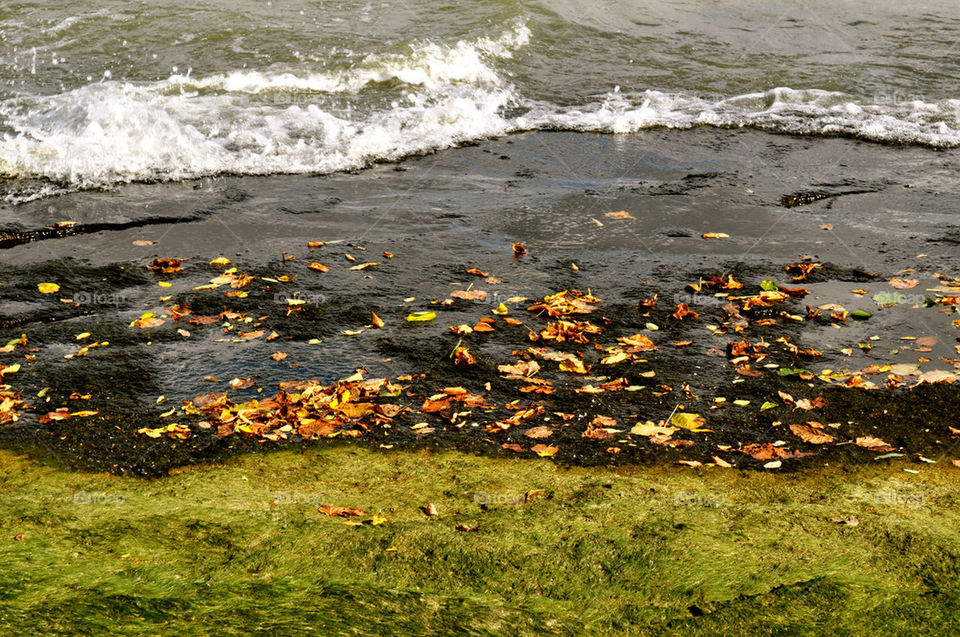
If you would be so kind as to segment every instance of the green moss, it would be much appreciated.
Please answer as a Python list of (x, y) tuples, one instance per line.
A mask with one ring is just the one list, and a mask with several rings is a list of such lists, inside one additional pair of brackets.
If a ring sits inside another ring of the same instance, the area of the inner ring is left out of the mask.
[[(949, 630), (960, 600), (960, 550), (955, 543), (960, 507), (955, 493), (959, 472), (951, 467), (929, 466), (919, 475), (904, 473), (902, 464), (881, 464), (798, 474), (746, 473), (721, 468), (563, 469), (548, 461), (487, 459), (459, 454), (387, 453), (344, 447), (241, 456), (222, 464), (191, 467), (154, 481), (67, 472), (2, 453), (0, 462), (0, 632), (28, 629), (39, 634), (245, 634), (261, 630), (284, 634), (718, 634), (808, 634), (821, 631), (898, 633)], [(390, 520), (385, 525), (354, 527), (316, 512), (319, 503), (359, 507)], [(427, 518), (418, 507), (435, 503), (440, 516)], [(833, 518), (857, 517), (858, 526), (838, 525)], [(455, 530), (460, 522), (479, 527), (475, 533)], [(478, 506), (484, 498), (508, 503)]]

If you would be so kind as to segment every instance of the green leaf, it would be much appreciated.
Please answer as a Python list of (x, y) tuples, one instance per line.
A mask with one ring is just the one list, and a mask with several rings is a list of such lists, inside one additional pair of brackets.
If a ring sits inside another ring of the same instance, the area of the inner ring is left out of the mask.
[(777, 284), (771, 280), (763, 280), (760, 285), (761, 288), (766, 291), (778, 291), (779, 289)]
[(871, 313), (861, 310), (855, 310), (850, 313), (850, 315), (853, 319), (864, 320), (869, 319), (872, 315)]
[(788, 376), (804, 374), (810, 374), (809, 370), (802, 368), (790, 368), (782, 367), (777, 370), (777, 374), (780, 376)]
[(766, 401), (760, 406), (760, 411), (763, 411), (774, 408), (778, 406), (778, 404), (773, 402), (767, 401)]

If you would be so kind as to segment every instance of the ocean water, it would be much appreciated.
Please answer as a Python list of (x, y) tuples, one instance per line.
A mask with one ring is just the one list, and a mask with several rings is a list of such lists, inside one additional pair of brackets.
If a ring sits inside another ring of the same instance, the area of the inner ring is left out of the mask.
[(878, 143), (920, 145), (934, 149), (960, 146), (960, 4), (953, 0), (913, 3), (857, 0), (788, 2), (507, 0), (453, 3), (436, 0), (401, 1), (201, 0), (188, 7), (178, 2), (9, 0), (0, 7), (0, 194), (9, 205), (86, 188), (108, 188), (128, 182), (179, 180), (225, 174), (326, 173), (347, 170), (525, 130), (565, 130), (629, 135), (648, 128), (749, 127), (787, 134), (854, 137)]

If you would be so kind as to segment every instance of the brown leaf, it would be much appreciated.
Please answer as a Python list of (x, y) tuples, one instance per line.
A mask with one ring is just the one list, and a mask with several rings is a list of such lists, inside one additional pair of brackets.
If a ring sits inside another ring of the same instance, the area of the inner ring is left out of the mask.
[(450, 297), (468, 300), (482, 301), (487, 299), (487, 292), (484, 290), (455, 290), (450, 293)]
[(521, 257), (527, 253), (527, 249), (525, 247), (522, 243), (516, 242), (518, 243), (512, 243), (512, 247), (513, 251), (515, 257)]
[(859, 524), (859, 520), (853, 516), (849, 516), (846, 518), (833, 518), (831, 521), (835, 524), (847, 526), (856, 526)]
[(453, 353), (454, 362), (458, 365), (472, 365), (476, 363), (476, 357), (470, 352), (468, 348), (463, 346), (457, 346)]
[(804, 456), (809, 454), (798, 452), (790, 452), (783, 448), (774, 446), (772, 443), (767, 442), (765, 443), (754, 443), (743, 447), (739, 450), (757, 460), (763, 460), (786, 459)]
[(834, 442), (835, 438), (819, 429), (808, 425), (792, 424), (789, 427), (791, 431), (805, 442), (812, 444), (824, 444)]
[(385, 323), (375, 312), (371, 311), (371, 322), (374, 327), (378, 329), (384, 327)]
[(897, 277), (893, 277), (889, 282), (891, 286), (897, 289), (909, 289), (915, 287), (919, 284), (919, 281), (915, 279), (906, 279)]
[(337, 507), (327, 504), (319, 506), (317, 511), (329, 517), (355, 517), (364, 515), (364, 511), (358, 508), (344, 507)]
[(613, 219), (636, 219), (631, 214), (624, 210), (620, 210), (622, 211), (610, 212), (605, 213), (605, 217)]
[(881, 439), (871, 436), (864, 436), (862, 437), (857, 437), (855, 441), (856, 445), (869, 450), (879, 452), (887, 452), (894, 451), (894, 448)]
[(535, 361), (521, 361), (512, 365), (498, 365), (498, 369), (501, 373), (506, 374), (508, 378), (512, 376), (519, 377), (529, 377), (534, 375), (540, 368), (539, 364)]
[(527, 430), (524, 432), (524, 436), (535, 439), (539, 439), (546, 438), (553, 434), (553, 430), (549, 427), (545, 426), (538, 426)]
[(678, 320), (682, 320), (687, 317), (696, 318), (700, 315), (696, 312), (692, 311), (686, 303), (681, 303), (676, 306), (675, 311), (671, 314), (674, 318)]

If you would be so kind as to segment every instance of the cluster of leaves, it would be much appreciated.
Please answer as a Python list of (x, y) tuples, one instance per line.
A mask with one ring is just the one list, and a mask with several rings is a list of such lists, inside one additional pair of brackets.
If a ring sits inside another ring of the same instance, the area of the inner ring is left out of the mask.
[[(656, 371), (642, 366), (668, 343), (652, 340), (661, 330), (652, 316), (658, 305), (658, 295), (637, 301), (637, 310), (648, 319), (645, 332), (606, 337), (614, 321), (593, 317), (603, 301), (592, 293), (570, 289), (550, 294), (526, 307), (532, 318), (519, 320), (503, 302), (472, 324), (451, 325), (448, 329), (460, 338), (450, 355), (452, 365), (468, 367), (478, 364), (475, 342), (502, 329), (523, 328), (530, 346), (513, 350), (514, 361), (497, 361), (497, 371), (517, 398), (496, 405), (489, 381), (483, 393), (456, 386), (406, 394), (413, 402), (388, 401), (400, 395), (410, 377), (365, 379), (360, 374), (329, 385), (317, 381), (285, 382), (272, 398), (234, 401), (225, 392), (200, 395), (184, 403), (180, 415), (221, 436), (238, 435), (265, 440), (363, 435), (376, 427), (395, 427), (402, 415), (411, 420), (413, 434), (428, 435), (440, 426), (460, 428), (471, 422), (493, 436), (519, 428), (528, 440), (546, 440), (572, 424), (575, 415), (558, 411), (550, 396), (561, 390), (587, 395), (648, 390), (657, 398), (674, 392), (673, 386), (637, 384), (656, 377)], [(822, 350), (794, 343), (786, 334), (767, 342), (754, 328), (812, 323), (842, 328), (851, 320), (868, 320), (870, 313), (829, 302), (799, 310), (798, 302), (812, 294), (806, 287), (788, 287), (767, 279), (749, 288), (730, 274), (700, 279), (686, 287), (687, 292), (722, 297), (721, 313), (703, 317), (683, 302), (658, 314), (673, 328), (706, 328), (718, 341), (710, 352), (726, 356), (736, 382), (767, 374), (860, 389), (907, 387), (922, 383), (953, 383), (959, 378), (953, 369), (922, 372), (915, 364), (874, 364), (860, 369), (811, 371), (803, 366), (824, 356)], [(652, 419), (632, 414), (626, 423), (606, 414), (589, 413), (580, 438), (604, 444), (608, 453), (620, 453), (616, 444), (642, 438), (652, 444), (676, 448), (693, 446), (697, 436), (712, 433), (708, 419), (680, 404), (668, 418)], [(211, 315), (196, 315), (186, 304), (174, 304), (159, 313), (145, 312), (130, 327), (148, 330), (174, 320), (182, 337), (189, 338), (188, 326), (218, 325), (234, 341), (281, 338), (258, 318), (232, 309)], [(813, 446), (845, 442), (883, 453), (894, 449), (884, 441), (868, 436), (841, 436), (842, 423), (825, 423), (805, 417), (783, 427), (798, 441)], [(245, 298), (256, 276), (241, 273), (221, 256), (209, 264), (225, 270), (194, 291), (225, 289), (226, 297)], [(782, 460), (809, 455), (810, 451), (788, 450), (786, 444), (757, 443), (734, 446), (717, 445), (717, 452), (741, 453), (776, 467)], [(796, 399), (781, 391), (777, 401), (765, 400), (759, 411), (787, 405), (801, 414), (826, 407), (821, 395)], [(922, 305), (956, 313), (959, 281), (938, 274), (944, 287)], [(189, 424), (174, 423), (140, 429), (138, 433), (155, 438), (185, 439), (195, 434)], [(824, 266), (807, 260), (784, 268), (793, 281), (807, 281)], [(447, 307), (457, 300), (486, 302), (488, 292), (470, 287), (451, 292), (449, 299), (434, 302)], [(148, 267), (162, 277), (182, 273), (181, 259), (156, 259)], [(0, 419), (15, 420), (20, 398), (7, 387), (0, 408)], [(43, 415), (44, 422), (96, 414), (96, 410), (72, 411), (62, 408)], [(887, 282), (895, 289), (908, 289), (919, 284), (905, 269)], [(438, 318), (435, 311), (414, 311), (406, 316), (408, 323), (428, 325)], [(307, 301), (291, 296), (287, 298), (286, 316), (302, 311)], [(299, 274), (258, 277), (262, 283), (291, 283)], [(560, 448), (537, 442), (529, 451), (546, 456), (555, 455)], [(465, 270), (492, 285), (503, 282), (482, 269)], [(930, 351), (936, 339), (914, 338), (917, 352)], [(387, 323), (371, 310), (368, 328), (383, 329)], [(686, 382), (679, 387), (688, 403), (700, 400)], [(233, 379), (231, 389), (242, 390), (255, 384), (252, 379)], [(323, 274), (331, 267), (312, 260), (305, 268)], [(888, 307), (903, 301), (893, 295), (873, 299)], [(379, 261), (350, 265), (349, 270), (367, 270), (380, 265)], [(43, 295), (60, 291), (56, 283), (38, 285)], [(528, 450), (517, 442), (501, 442), (503, 448), (519, 452)], [(669, 342), (675, 349), (693, 344), (693, 338)], [(514, 243), (513, 256), (522, 260), (527, 249)], [(94, 342), (72, 356), (81, 356), (104, 343)], [(723, 404), (726, 398), (715, 397), (711, 410)], [(786, 356), (791, 367), (771, 362)], [(276, 351), (270, 358), (284, 360), (288, 354)], [(960, 361), (939, 357), (959, 370)], [(724, 458), (713, 456), (716, 465), (730, 465)], [(344, 330), (346, 337), (360, 334), (363, 330)], [(523, 297), (510, 297), (508, 304), (526, 301)], [(309, 249), (323, 247), (323, 242), (310, 242)], [(172, 409), (161, 416), (170, 419), (177, 411)], [(346, 260), (356, 264), (357, 258), (345, 253)], [(859, 289), (850, 291), (860, 296), (869, 292)], [(740, 407), (750, 401), (733, 400)]]
[[(315, 381), (280, 383), (281, 391), (269, 398), (238, 403), (230, 400), (225, 392), (201, 395), (184, 402), (183, 413), (203, 416), (199, 426), (205, 429), (213, 428), (219, 436), (240, 435), (275, 441), (285, 439), (294, 434), (304, 439), (337, 436), (358, 436), (372, 427), (388, 425), (401, 410), (401, 406), (383, 400), (398, 397), (403, 387), (384, 378), (364, 380), (361, 373), (328, 386)], [(153, 437), (185, 438), (190, 436), (190, 429), (177, 423), (157, 429), (143, 428), (138, 432)]]

